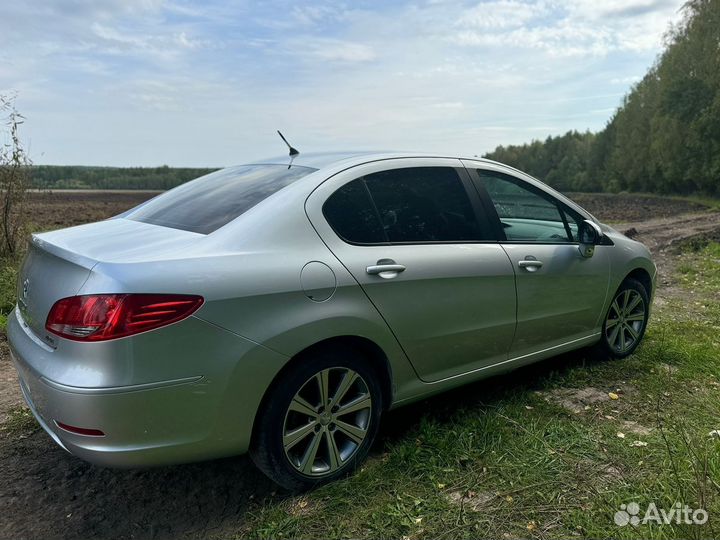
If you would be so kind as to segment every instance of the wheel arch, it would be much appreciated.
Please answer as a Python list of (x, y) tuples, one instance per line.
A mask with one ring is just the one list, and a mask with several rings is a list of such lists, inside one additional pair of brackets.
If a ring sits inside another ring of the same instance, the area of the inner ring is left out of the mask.
[(627, 274), (623, 280), (623, 282), (629, 278), (634, 279), (641, 283), (645, 289), (650, 299), (653, 295), (653, 280), (649, 272), (645, 268), (639, 267), (633, 270)]
[(378, 377), (382, 393), (382, 402), (383, 410), (387, 410), (393, 401), (394, 390), (392, 366), (387, 355), (379, 345), (368, 338), (355, 335), (338, 335), (321, 340), (306, 347), (291, 357), (278, 372), (266, 389), (255, 413), (252, 432), (252, 437), (254, 441), (259, 418), (265, 409), (268, 399), (285, 374), (309, 356), (320, 350), (335, 349), (350, 347), (359, 352), (370, 361), (370, 364)]

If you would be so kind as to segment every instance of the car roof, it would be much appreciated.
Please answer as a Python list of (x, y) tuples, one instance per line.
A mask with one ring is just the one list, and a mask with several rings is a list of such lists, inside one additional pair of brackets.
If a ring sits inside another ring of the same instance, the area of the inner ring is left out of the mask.
[(476, 157), (452, 155), (441, 153), (400, 152), (387, 151), (339, 151), (335, 152), (300, 153), (292, 159), (288, 155), (278, 156), (253, 162), (252, 164), (274, 164), (300, 166), (321, 169), (338, 165), (352, 166), (368, 162), (386, 159), (409, 158), (420, 158), (424, 157), (462, 159), (479, 161), (503, 166), (509, 168), (505, 165), (482, 158)]

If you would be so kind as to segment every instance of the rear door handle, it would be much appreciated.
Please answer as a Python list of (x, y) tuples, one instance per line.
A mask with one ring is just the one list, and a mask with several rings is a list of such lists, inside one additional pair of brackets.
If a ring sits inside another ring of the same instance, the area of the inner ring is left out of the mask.
[(543, 266), (543, 262), (538, 260), (522, 260), (518, 262), (518, 266), (532, 272), (535, 271)]
[(376, 265), (367, 266), (366, 271), (368, 275), (377, 275), (383, 278), (387, 279), (395, 277), (398, 273), (403, 272), (406, 268), (404, 265), (398, 264), (394, 261), (390, 259), (382, 259), (377, 261)]

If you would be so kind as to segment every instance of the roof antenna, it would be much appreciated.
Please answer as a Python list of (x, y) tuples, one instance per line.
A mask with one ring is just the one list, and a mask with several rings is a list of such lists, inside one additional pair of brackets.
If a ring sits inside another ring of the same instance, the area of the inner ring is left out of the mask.
[(277, 132), (285, 144), (288, 146), (289, 150), (289, 155), (292, 159), (293, 158), (298, 155), (299, 155), (299, 151), (290, 145), (286, 139), (283, 135), (278, 129)]

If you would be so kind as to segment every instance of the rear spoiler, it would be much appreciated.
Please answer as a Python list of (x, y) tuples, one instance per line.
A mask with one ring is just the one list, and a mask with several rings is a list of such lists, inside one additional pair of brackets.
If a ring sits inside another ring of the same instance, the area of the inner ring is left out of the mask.
[(45, 240), (38, 234), (32, 234), (31, 239), (31, 243), (41, 249), (56, 256), (73, 263), (90, 271), (97, 265), (98, 261), (66, 249)]

